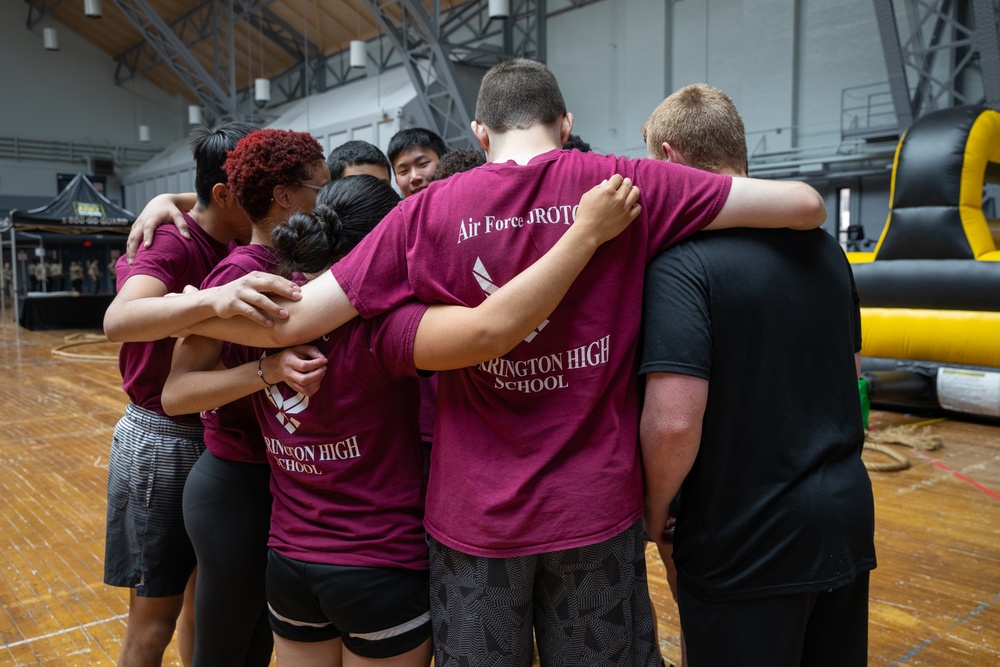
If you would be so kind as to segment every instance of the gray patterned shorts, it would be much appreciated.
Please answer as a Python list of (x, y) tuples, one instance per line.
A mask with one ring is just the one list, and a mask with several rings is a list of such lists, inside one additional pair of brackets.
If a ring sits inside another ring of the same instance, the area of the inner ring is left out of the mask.
[(510, 558), (473, 557), (428, 538), (430, 548), (431, 612), (436, 666), (483, 665), (510, 667), (527, 667), (533, 662), (532, 631), (536, 640), (542, 667), (571, 666), (659, 667), (660, 653), (656, 642), (645, 568), (645, 547), (641, 519), (621, 534), (597, 544), (567, 550)]
[(135, 588), (139, 597), (169, 597), (182, 594), (195, 565), (195, 554), (184, 526), (182, 514), (182, 492), (189, 472), (205, 448), (202, 424), (178, 422), (129, 403), (124, 416), (115, 427), (109, 462), (107, 519), (104, 580), (107, 585)]

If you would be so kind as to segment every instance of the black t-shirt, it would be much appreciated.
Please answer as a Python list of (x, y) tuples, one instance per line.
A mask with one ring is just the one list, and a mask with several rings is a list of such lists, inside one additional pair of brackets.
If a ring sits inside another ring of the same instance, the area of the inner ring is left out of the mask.
[(859, 304), (849, 264), (837, 243), (824, 231), (740, 230), (703, 232), (659, 255), (648, 267), (644, 303), (644, 339), (640, 373), (681, 373), (710, 381), (699, 454), (677, 497), (674, 557), (684, 587), (702, 598), (724, 600), (837, 588), (850, 582), (857, 573), (875, 568), (872, 486), (860, 457), (864, 438), (854, 358), (861, 345)]

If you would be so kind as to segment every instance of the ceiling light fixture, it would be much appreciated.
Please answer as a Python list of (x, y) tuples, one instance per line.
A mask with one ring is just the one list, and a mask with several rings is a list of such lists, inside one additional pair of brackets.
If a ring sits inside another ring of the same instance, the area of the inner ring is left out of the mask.
[(489, 18), (505, 18), (509, 16), (510, 12), (510, 0), (489, 0), (488, 5), (488, 12)]
[(270, 80), (266, 78), (255, 78), (255, 93), (254, 98), (258, 105), (262, 106), (270, 100), (271, 92)]
[(355, 39), (350, 41), (350, 67), (355, 68), (361, 68), (366, 67), (367, 57), (367, 49), (365, 41)]
[(52, 51), (58, 51), (60, 47), (59, 46), (58, 33), (55, 28), (47, 27), (43, 29), (43, 42), (45, 50)]
[(102, 4), (101, 0), (84, 0), (84, 4), (85, 16), (91, 18), (102, 18)]

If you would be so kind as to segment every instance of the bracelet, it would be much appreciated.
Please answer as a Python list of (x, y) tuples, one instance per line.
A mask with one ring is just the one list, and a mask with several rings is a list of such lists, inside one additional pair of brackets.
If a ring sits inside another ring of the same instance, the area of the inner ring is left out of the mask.
[(257, 373), (260, 378), (265, 385), (269, 389), (275, 385), (267, 382), (264, 376), (262, 369), (262, 362), (265, 355), (262, 355), (258, 363)]

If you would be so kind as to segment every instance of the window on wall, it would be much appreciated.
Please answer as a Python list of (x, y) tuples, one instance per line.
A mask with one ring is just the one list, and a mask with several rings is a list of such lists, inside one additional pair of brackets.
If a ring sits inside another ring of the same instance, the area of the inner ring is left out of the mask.
[(851, 241), (851, 188), (847, 187), (839, 188), (838, 195), (838, 239), (842, 247), (847, 251)]

